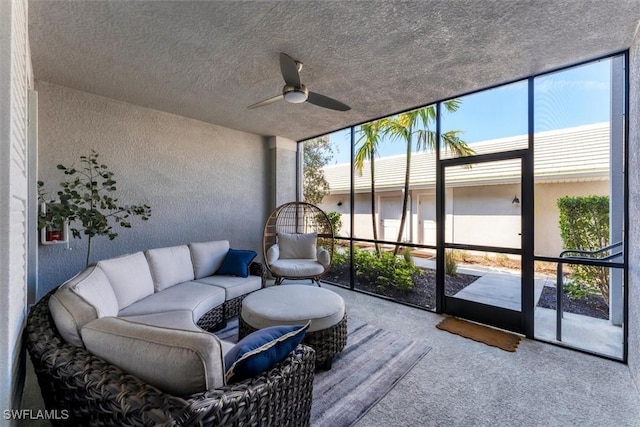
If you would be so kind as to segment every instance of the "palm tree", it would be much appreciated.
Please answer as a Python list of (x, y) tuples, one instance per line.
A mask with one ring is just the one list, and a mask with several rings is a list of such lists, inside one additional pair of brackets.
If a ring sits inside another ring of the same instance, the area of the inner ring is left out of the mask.
[[(406, 163), (402, 211), (397, 242), (394, 252), (394, 256), (398, 253), (404, 232), (409, 192), (411, 159), (414, 136), (416, 141), (416, 150), (434, 150), (437, 144), (436, 132), (430, 129), (430, 124), (436, 122), (436, 107), (432, 105), (400, 114), (389, 119), (384, 124), (384, 133), (395, 139), (399, 139), (406, 143)], [(474, 153), (473, 149), (468, 146), (459, 136), (461, 131), (453, 130), (441, 134), (445, 149), (452, 151), (455, 156), (466, 156)], [(449, 112), (457, 111), (461, 102), (458, 98), (443, 102), (445, 109)]]
[(378, 120), (361, 125), (359, 132), (362, 134), (356, 143), (359, 147), (355, 155), (354, 162), (356, 169), (360, 175), (362, 174), (365, 160), (368, 160), (370, 165), (371, 194), (371, 215), (373, 234), (373, 239), (375, 242), (375, 249), (377, 254), (380, 254), (380, 249), (377, 242), (378, 238), (378, 230), (376, 217), (375, 198), (375, 165), (374, 160), (378, 153), (378, 148), (382, 140), (382, 134), (381, 130), (384, 126), (384, 120)]

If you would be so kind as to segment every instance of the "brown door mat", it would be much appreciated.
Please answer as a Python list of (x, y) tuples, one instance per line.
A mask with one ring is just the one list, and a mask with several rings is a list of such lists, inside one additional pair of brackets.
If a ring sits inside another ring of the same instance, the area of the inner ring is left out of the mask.
[(452, 317), (447, 317), (436, 325), (437, 328), (455, 334), (511, 352), (515, 352), (521, 338), (520, 336), (460, 319)]

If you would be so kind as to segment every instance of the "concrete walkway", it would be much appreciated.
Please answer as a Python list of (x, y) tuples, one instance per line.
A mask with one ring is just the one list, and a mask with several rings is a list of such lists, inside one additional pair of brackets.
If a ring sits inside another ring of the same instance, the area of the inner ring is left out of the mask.
[[(540, 275), (534, 278), (534, 299), (536, 307), (534, 312), (534, 338), (621, 359), (623, 355), (623, 332), (622, 327), (612, 325), (608, 320), (598, 319), (587, 316), (568, 313), (563, 313), (561, 342), (556, 339), (556, 311), (536, 306), (545, 285), (555, 287), (555, 277)], [(454, 295), (457, 298), (518, 311), (521, 311), (521, 277), (519, 273), (506, 269), (467, 265), (458, 267), (458, 273), (475, 275), (481, 277)], [(435, 269), (435, 260), (415, 257), (414, 261), (419, 267)]]
[[(481, 277), (454, 295), (457, 298), (513, 310), (517, 311), (521, 311), (521, 278), (520, 273), (509, 269), (488, 267), (472, 265), (460, 265), (457, 271), (462, 274), (467, 274)], [(545, 284), (551, 279), (546, 276), (537, 276), (535, 279), (535, 304), (539, 299)], [(435, 269), (436, 267), (434, 259), (426, 259), (415, 257), (414, 262), (418, 267)]]

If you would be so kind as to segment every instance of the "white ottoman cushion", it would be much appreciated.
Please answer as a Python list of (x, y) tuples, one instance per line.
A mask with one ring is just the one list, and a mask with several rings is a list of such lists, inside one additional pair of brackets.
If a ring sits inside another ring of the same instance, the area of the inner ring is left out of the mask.
[(241, 315), (244, 321), (254, 328), (259, 329), (277, 325), (300, 325), (310, 319), (311, 323), (307, 332), (313, 332), (329, 328), (339, 323), (345, 315), (345, 305), (343, 299), (337, 294), (331, 291), (314, 286), (298, 285), (286, 285), (262, 289), (247, 296), (243, 301)]

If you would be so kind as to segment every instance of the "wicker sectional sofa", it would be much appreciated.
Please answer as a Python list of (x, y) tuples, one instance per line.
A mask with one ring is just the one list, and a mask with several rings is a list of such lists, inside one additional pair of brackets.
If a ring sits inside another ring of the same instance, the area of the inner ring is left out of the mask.
[(238, 277), (213, 274), (224, 269), (231, 252), (228, 241), (215, 241), (151, 250), (103, 261), (91, 266), (40, 300), (28, 315), (25, 339), (38, 379), (47, 409), (66, 410), (70, 417), (62, 422), (67, 425), (307, 425), (309, 421), (315, 354), (311, 348), (301, 345), (276, 366), (252, 378), (233, 384), (226, 385), (224, 355), (234, 346), (206, 332), (237, 312), (245, 295), (263, 286), (264, 274), (259, 265), (251, 267), (259, 276)]

